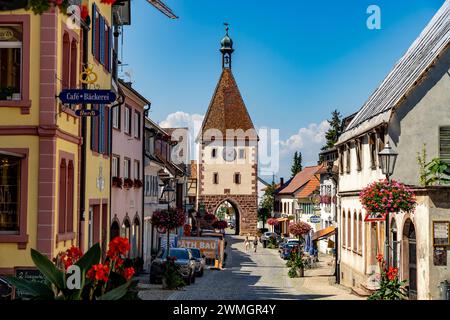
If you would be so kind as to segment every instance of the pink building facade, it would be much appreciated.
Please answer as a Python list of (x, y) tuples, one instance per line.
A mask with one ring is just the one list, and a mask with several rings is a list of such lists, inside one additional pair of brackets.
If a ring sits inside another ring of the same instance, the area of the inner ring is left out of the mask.
[(143, 203), (143, 196), (144, 190), (143, 181), (144, 167), (143, 158), (144, 136), (143, 129), (145, 112), (150, 105), (149, 101), (143, 97), (127, 83), (119, 80), (119, 91), (124, 95), (124, 103), (112, 109), (112, 142), (111, 175), (112, 179), (111, 184), (111, 238), (118, 236), (127, 237), (131, 243), (130, 258), (142, 257)]

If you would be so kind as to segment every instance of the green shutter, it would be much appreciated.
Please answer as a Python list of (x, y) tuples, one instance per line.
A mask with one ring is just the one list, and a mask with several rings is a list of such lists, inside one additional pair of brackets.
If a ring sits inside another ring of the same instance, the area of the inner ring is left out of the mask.
[(450, 164), (450, 126), (443, 126), (445, 127), (440, 127), (440, 159)]

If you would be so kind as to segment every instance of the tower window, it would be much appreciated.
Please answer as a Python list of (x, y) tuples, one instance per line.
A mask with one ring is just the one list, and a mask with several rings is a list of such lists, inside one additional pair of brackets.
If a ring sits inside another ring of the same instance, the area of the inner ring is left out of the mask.
[(239, 149), (239, 159), (243, 159), (247, 158), (245, 156), (245, 149)]
[(212, 158), (216, 158), (217, 156), (217, 149), (215, 148), (213, 148), (211, 152), (211, 156)]
[(235, 173), (234, 176), (234, 183), (236, 184), (240, 184), (241, 182), (241, 177), (240, 173)]
[(219, 182), (219, 177), (218, 173), (214, 173), (213, 176), (213, 182), (214, 184), (218, 184)]

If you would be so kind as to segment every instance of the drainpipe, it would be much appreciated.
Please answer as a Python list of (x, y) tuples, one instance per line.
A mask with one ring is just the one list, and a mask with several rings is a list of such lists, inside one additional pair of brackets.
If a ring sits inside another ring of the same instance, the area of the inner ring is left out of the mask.
[[(79, 214), (78, 237), (78, 243), (79, 247), (83, 249), (84, 243), (84, 230), (85, 212), (86, 190), (86, 156), (87, 134), (87, 117), (81, 117), (81, 127), (82, 143), (81, 148), (80, 171), (80, 203)], [(83, 45), (83, 55), (82, 59), (83, 67), (88, 67), (88, 52), (89, 48), (88, 43), (88, 33), (90, 29), (88, 24), (82, 24), (83, 40), (82, 47)], [(82, 89), (87, 89), (87, 84), (82, 84)], [(87, 104), (83, 104), (83, 109), (87, 108)]]
[(142, 132), (141, 136), (142, 148), (142, 160), (141, 162), (143, 182), (142, 195), (142, 201), (141, 220), (142, 226), (140, 232), (141, 230), (141, 254), (142, 260), (144, 257), (144, 238), (145, 232), (144, 234), (145, 222), (145, 186), (145, 160), (146, 156), (145, 149), (145, 120), (148, 116), (151, 106), (151, 104), (148, 104), (147, 107), (148, 108), (144, 107), (144, 111), (142, 121)]

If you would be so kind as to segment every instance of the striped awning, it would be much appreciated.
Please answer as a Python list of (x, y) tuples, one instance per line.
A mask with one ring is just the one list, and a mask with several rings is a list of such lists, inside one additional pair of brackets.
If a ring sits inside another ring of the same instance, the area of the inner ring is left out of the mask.
[(326, 238), (335, 234), (335, 229), (337, 229), (333, 226), (331, 226), (324, 229), (318, 231), (314, 233), (314, 234), (312, 237), (312, 241), (316, 241), (322, 239), (322, 238)]

